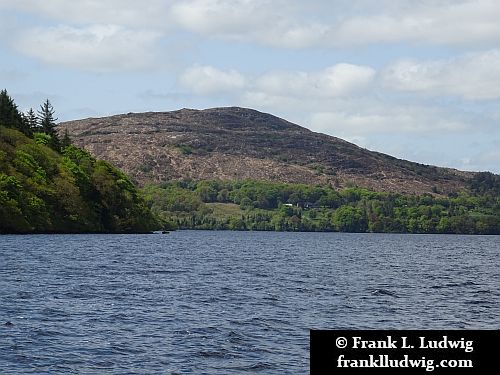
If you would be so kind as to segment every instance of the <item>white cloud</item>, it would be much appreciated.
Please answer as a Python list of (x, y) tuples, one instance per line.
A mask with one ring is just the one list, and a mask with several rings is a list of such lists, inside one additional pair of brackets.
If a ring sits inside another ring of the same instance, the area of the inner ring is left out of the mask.
[(143, 69), (150, 67), (154, 64), (154, 57), (155, 43), (160, 35), (149, 31), (131, 30), (115, 25), (93, 25), (86, 27), (78, 28), (65, 26), (31, 29), (20, 34), (13, 42), (14, 47), (24, 54), (37, 58), (46, 63), (66, 66), (83, 70), (97, 72), (109, 72), (113, 71)]
[(473, 142), (464, 146), (470, 150), (465, 155), (457, 156), (456, 160), (451, 162), (459, 168), (459, 169), (475, 171), (490, 171), (496, 173), (500, 173), (500, 139), (499, 138), (484, 142)]
[(500, 2), (493, 0), (444, 0), (434, 1), (426, 0), (376, 1), (360, 0), (355, 2), (342, 0), (331, 1), (313, 0), (306, 2), (295, 0), (151, 0), (140, 2), (133, 0), (83, 0), (76, 2), (61, 0), (0, 0), (0, 8), (18, 10), (57, 20), (69, 25), (86, 26), (93, 24), (116, 24), (127, 28), (188, 31), (202, 36), (252, 42), (284, 48), (297, 48), (342, 46), (349, 47), (377, 43), (391, 43), (412, 41), (422, 43), (482, 46), (491, 48), (500, 46)]
[(328, 41), (331, 30), (330, 26), (319, 22), (308, 22), (304, 24), (295, 23), (284, 25), (280, 28), (276, 28), (275, 32), (268, 33), (264, 32), (261, 36), (260, 41), (265, 44), (268, 44), (273, 46), (297, 49), (303, 48), (314, 47), (324, 45), (329, 45)]
[[(410, 95), (404, 99), (394, 100), (393, 93), (380, 87), (381, 82), (387, 83), (387, 77), (383, 80), (376, 80), (377, 72), (370, 67), (341, 63), (318, 71), (282, 71), (266, 73), (260, 76), (246, 76), (234, 70), (222, 71), (210, 66), (197, 66), (187, 69), (181, 76), (180, 83), (182, 87), (198, 95), (204, 95), (216, 93), (226, 94), (229, 103), (241, 105), (275, 113), (283, 113), (314, 130), (351, 139), (361, 139), (375, 135), (409, 134), (423, 138), (433, 137), (437, 134), (463, 134), (475, 130), (480, 133), (495, 120), (489, 114), (468, 113), (467, 109), (453, 107), (442, 107), (437, 103), (428, 102), (422, 103), (420, 99)], [(411, 88), (422, 90), (431, 90), (434, 84), (432, 79), (447, 79), (442, 71), (435, 73), (430, 68), (424, 71), (427, 78), (419, 81)], [(462, 82), (464, 94), (468, 87), (466, 82)], [(454, 73), (452, 77), (460, 77), (459, 73)], [(450, 88), (454, 87), (451, 80), (448, 84)]]
[(267, 112), (276, 113), (287, 113), (287, 120), (293, 120), (289, 115), (295, 110), (302, 111), (306, 110), (310, 101), (306, 100), (301, 100), (300, 98), (282, 95), (273, 95), (260, 91), (256, 91), (249, 89), (236, 98), (237, 102), (244, 107), (248, 107)]
[(275, 72), (266, 74), (258, 78), (255, 89), (269, 95), (307, 97), (325, 98), (342, 96), (350, 94), (365, 88), (372, 82), (375, 75), (375, 70), (369, 67), (344, 63), (340, 63), (317, 72)]
[(500, 16), (500, 2), (493, 0), (463, 0), (459, 1), (445, 0), (443, 1), (402, 1), (388, 5), (384, 3), (380, 5), (379, 10), (367, 14), (365, 8), (357, 15), (345, 17), (343, 21), (335, 27), (335, 43), (345, 45), (405, 41), (420, 41), (439, 44), (473, 44), (498, 45), (500, 38), (500, 24), (498, 20)]
[(499, 46), (500, 37), (500, 2), (493, 0), (448, 0), (434, 1), (424, 0), (378, 1), (375, 6), (373, 1), (310, 1), (306, 2), (275, 0), (183, 0), (175, 3), (171, 9), (172, 20), (182, 28), (202, 35), (257, 42), (263, 44), (288, 48), (304, 48), (317, 46), (330, 47), (339, 45), (348, 47), (364, 44), (410, 41), (439, 44)]
[(57, 0), (0, 0), (0, 8), (19, 10), (33, 13), (39, 16), (50, 18), (69, 24), (87, 25), (92, 24), (116, 24), (129, 27), (163, 28), (169, 26), (167, 19), (169, 7), (174, 1), (164, 0), (150, 0), (139, 2), (135, 0), (81, 0), (77, 1)]
[(391, 43), (410, 41), (438, 44), (499, 46), (500, 38), (500, 2), (493, 0), (461, 0), (423, 1), (402, 0), (397, 2), (391, 1), (377, 1), (375, 7), (372, 1), (310, 1), (303, 3), (297, 1), (267, 0), (187, 0), (173, 4), (171, 10), (172, 20), (184, 29), (206, 36), (257, 42), (263, 44), (288, 48), (297, 48), (342, 46), (347, 47), (377, 43)]
[(309, 46), (325, 35), (328, 26), (313, 19), (300, 21), (299, 2), (295, 0), (148, 0), (140, 3), (135, 0), (82, 0), (75, 2), (64, 0), (0, 0), (0, 9), (9, 9), (32, 13), (39, 17), (53, 19), (68, 25), (84, 26), (92, 24), (113, 24), (140, 29), (189, 31), (207, 37), (220, 37), (224, 39), (254, 41), (262, 44), (293, 48), (300, 48)]
[[(391, 102), (382, 102), (368, 98), (362, 101), (352, 97), (349, 101), (336, 104), (332, 110), (312, 112), (302, 123), (312, 130), (336, 136), (371, 150), (382, 152), (396, 157), (428, 164), (471, 170), (489, 169), (498, 172), (498, 152), (481, 141), (488, 136), (495, 137), (495, 128), (491, 122), (485, 124), (477, 122), (455, 108), (430, 107), (416, 104), (401, 105)], [(470, 144), (472, 139), (479, 141), (476, 145)]]
[(307, 20), (300, 20), (298, 9), (301, 8), (296, 1), (272, 0), (187, 0), (178, 2), (171, 7), (171, 19), (183, 29), (206, 36), (216, 37), (240, 41), (254, 41), (262, 44), (288, 48), (302, 48), (317, 44), (328, 32), (329, 26), (313, 19)]
[(383, 75), (383, 80), (386, 87), (397, 90), (419, 92), (431, 95), (448, 95), (461, 97), (472, 100), (479, 100), (500, 98), (500, 50), (492, 50), (486, 52), (469, 54), (456, 58), (446, 60), (426, 61), (402, 60), (387, 67)]
[(185, 88), (190, 90), (199, 95), (237, 91), (243, 89), (245, 86), (245, 77), (235, 70), (223, 71), (210, 66), (194, 66), (184, 71), (180, 78), (180, 84)]
[(272, 12), (273, 8), (269, 1), (263, 0), (189, 0), (176, 3), (172, 7), (171, 12), (178, 24), (189, 30), (201, 33), (205, 33), (217, 35), (230, 34), (241, 34), (251, 32), (257, 25), (269, 23), (272, 19)]
[(174, 31), (188, 31), (206, 38), (211, 37), (251, 42), (283, 48), (299, 48), (343, 46), (350, 48), (354, 46), (378, 43), (392, 43), (412, 41), (421, 43), (483, 46), (492, 48), (500, 46), (500, 2), (493, 0), (462, 0), (420, 1), (402, 0), (397, 2), (385, 0), (378, 1), (376, 6), (370, 1), (317, 1), (303, 2), (294, 0), (150, 0), (143, 2), (132, 0), (83, 0), (76, 2), (61, 0), (0, 0), (0, 9), (12, 9), (32, 13), (42, 17), (55, 19), (65, 24), (81, 27), (96, 24), (112, 24), (141, 30)]
[(340, 63), (319, 71), (308, 72), (292, 71), (280, 71), (268, 73), (255, 77), (247, 77), (235, 70), (222, 71), (211, 66), (194, 66), (187, 69), (181, 74), (179, 81), (181, 86), (199, 95), (220, 92), (229, 92), (236, 96), (244, 97), (248, 100), (265, 101), (270, 102), (278, 100), (312, 99), (326, 99), (347, 96), (367, 88), (372, 82), (376, 72), (371, 67)]
[(434, 136), (438, 133), (455, 132), (462, 132), (470, 129), (471, 125), (455, 116), (451, 117), (449, 113), (431, 108), (427, 108), (419, 106), (396, 106), (388, 104), (374, 102), (371, 107), (363, 108), (363, 102), (358, 102), (354, 100), (346, 105), (339, 107), (337, 111), (316, 112), (311, 115), (309, 125), (312, 130), (350, 137), (356, 137), (377, 134), (411, 134), (425, 137)]

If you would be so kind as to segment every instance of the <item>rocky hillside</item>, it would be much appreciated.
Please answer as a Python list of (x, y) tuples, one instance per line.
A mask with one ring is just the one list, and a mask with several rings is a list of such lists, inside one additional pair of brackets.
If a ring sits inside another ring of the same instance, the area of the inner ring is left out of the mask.
[(95, 157), (106, 160), (128, 173), (138, 184), (159, 183), (174, 179), (220, 179), (224, 180), (251, 179), (279, 182), (317, 184), (343, 187), (351, 184), (377, 190), (410, 193), (438, 192), (445, 193), (462, 189), (473, 174), (450, 169), (424, 165), (407, 161), (364, 149), (338, 138), (314, 132), (274, 116), (249, 109), (233, 107), (201, 110), (184, 109), (170, 112), (131, 113), (101, 118), (93, 118), (59, 123), (59, 132), (67, 130), (76, 145), (84, 147)]

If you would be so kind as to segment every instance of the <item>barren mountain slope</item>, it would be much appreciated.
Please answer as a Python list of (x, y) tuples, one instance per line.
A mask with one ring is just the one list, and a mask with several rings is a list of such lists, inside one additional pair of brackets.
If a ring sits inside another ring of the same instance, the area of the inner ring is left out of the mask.
[(271, 115), (248, 109), (232, 107), (201, 110), (184, 109), (170, 112), (132, 113), (101, 118), (93, 118), (59, 123), (60, 132), (67, 130), (75, 143), (87, 149), (96, 157), (107, 160), (122, 169), (140, 184), (157, 183), (174, 179), (254, 179), (281, 182), (316, 184), (329, 184), (340, 187), (351, 184), (381, 191), (390, 191), (411, 193), (440, 192), (444, 193), (460, 190), (472, 174), (451, 169), (423, 165), (402, 160), (383, 154), (366, 150), (338, 138), (314, 132)]

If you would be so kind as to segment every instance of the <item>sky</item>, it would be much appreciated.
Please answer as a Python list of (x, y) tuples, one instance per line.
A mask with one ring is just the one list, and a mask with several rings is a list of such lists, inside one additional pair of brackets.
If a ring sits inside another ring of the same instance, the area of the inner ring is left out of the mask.
[(132, 112), (165, 111), (187, 108), (200, 109), (225, 106), (242, 106), (273, 114), (313, 130), (345, 139), (362, 147), (418, 162), (467, 170), (500, 172), (500, 0), (235, 0), (0, 0), (0, 88), (6, 88), (23, 112), (49, 98), (60, 121)]

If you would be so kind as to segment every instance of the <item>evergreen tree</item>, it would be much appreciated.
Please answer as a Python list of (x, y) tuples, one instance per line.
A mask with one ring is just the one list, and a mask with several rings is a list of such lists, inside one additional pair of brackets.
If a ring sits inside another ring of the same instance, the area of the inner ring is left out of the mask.
[(31, 135), (31, 131), (26, 121), (23, 116), (18, 110), (17, 106), (14, 102), (12, 98), (8, 94), (5, 89), (0, 92), (0, 126), (10, 127), (21, 131), (25, 134), (29, 136)]
[(61, 146), (56, 130), (56, 124), (57, 118), (54, 117), (55, 112), (52, 105), (48, 99), (41, 105), (39, 112), (38, 113), (38, 118), (40, 127), (42, 131), (51, 136), (51, 140), (50, 145), (54, 150), (60, 150)]
[(27, 124), (32, 131), (39, 131), (40, 129), (40, 127), (37, 115), (36, 114), (33, 109), (34, 108), (30, 108), (30, 110), (26, 113), (25, 117)]
[(56, 134), (55, 127), (55, 122), (58, 119), (54, 117), (55, 112), (52, 105), (48, 99), (41, 105), (41, 107), (38, 112), (38, 116), (43, 133), (44, 132), (50, 135)]
[(62, 137), (61, 144), (61, 149), (63, 149), (73, 144), (72, 143), (72, 142), (67, 129), (65, 129), (63, 139)]

